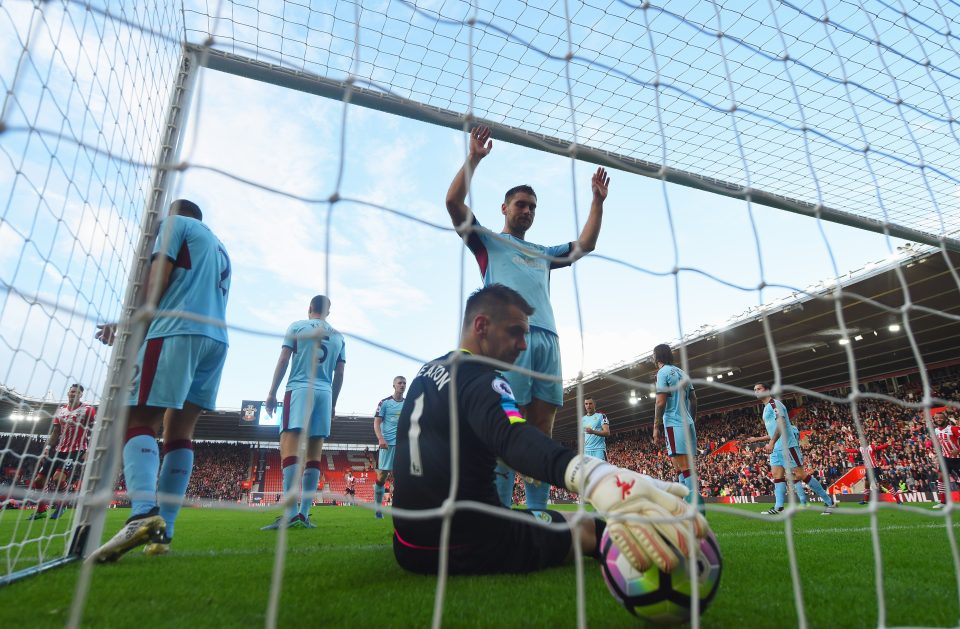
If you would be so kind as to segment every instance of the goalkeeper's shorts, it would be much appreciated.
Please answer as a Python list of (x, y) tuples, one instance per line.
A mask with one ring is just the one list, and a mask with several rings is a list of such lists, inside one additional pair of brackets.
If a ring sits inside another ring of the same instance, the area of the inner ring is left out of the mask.
[[(451, 539), (458, 540), (473, 539), (468, 543), (450, 543), (448, 567), (450, 574), (482, 574), (527, 573), (561, 565), (567, 557), (572, 547), (572, 537), (568, 526), (561, 526), (566, 521), (561, 513), (553, 511), (530, 511), (514, 510), (513, 514), (522, 514), (530, 518), (529, 522), (520, 521), (467, 511), (465, 517), (478, 520), (470, 524), (470, 535), (463, 531), (463, 521), (454, 524)], [(399, 565), (405, 570), (420, 574), (437, 574), (439, 550), (435, 543), (418, 545), (417, 528), (429, 527), (435, 540), (439, 521), (409, 520), (401, 523), (393, 538), (394, 554)], [(548, 528), (535, 524), (533, 518), (553, 523), (554, 527)]]

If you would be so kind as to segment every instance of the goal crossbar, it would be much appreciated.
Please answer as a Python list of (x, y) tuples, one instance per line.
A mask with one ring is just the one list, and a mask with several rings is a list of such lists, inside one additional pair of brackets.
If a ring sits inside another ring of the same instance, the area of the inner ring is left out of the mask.
[(390, 93), (343, 81), (335, 80), (301, 70), (297, 70), (202, 46), (188, 44), (185, 48), (195, 54), (200, 66), (232, 75), (360, 106), (461, 131), (469, 124), (482, 124), (489, 127), (497, 138), (520, 146), (564, 156), (573, 156), (582, 161), (616, 169), (727, 197), (754, 203), (871, 232), (879, 233), (960, 253), (960, 240), (932, 234), (903, 225), (871, 219), (842, 210), (752, 188), (670, 167), (618, 153), (598, 149), (543, 134), (424, 104)]

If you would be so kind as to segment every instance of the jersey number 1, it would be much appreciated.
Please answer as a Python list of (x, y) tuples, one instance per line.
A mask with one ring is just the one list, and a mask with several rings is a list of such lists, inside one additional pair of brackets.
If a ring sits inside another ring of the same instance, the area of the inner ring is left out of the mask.
[(419, 422), (423, 413), (424, 401), (424, 395), (422, 392), (414, 402), (414, 406), (410, 416), (410, 426), (408, 435), (410, 446), (410, 472), (412, 476), (423, 477), (422, 463), (419, 440), (421, 430)]

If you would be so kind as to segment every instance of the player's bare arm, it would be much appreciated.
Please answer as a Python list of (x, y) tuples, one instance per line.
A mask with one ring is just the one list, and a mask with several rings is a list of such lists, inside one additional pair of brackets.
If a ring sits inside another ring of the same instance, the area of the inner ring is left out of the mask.
[(343, 383), (344, 378), (345, 362), (341, 360), (336, 363), (332, 385), (332, 417), (336, 417), (336, 408), (337, 402)]
[(54, 456), (62, 434), (60, 424), (54, 424), (49, 435), (45, 446), (38, 461), (38, 466), (44, 462), (49, 457)]
[(591, 185), (593, 196), (589, 215), (578, 239), (579, 250), (585, 255), (595, 250), (598, 239), (602, 221), (603, 205), (609, 190), (610, 177), (605, 169), (600, 166), (594, 174), (591, 181)]
[(659, 443), (660, 435), (660, 427), (663, 421), (669, 393), (657, 393), (655, 404), (655, 416), (653, 424), (653, 431), (652, 435), (653, 443), (655, 444)]
[(387, 449), (388, 445), (383, 436), (381, 428), (382, 417), (378, 415), (374, 419), (374, 429), (376, 436), (378, 440), (378, 449)]
[(494, 143), (490, 140), (491, 132), (489, 128), (481, 126), (473, 129), (470, 134), (470, 142), (467, 160), (455, 176), (448, 190), (446, 198), (446, 206), (454, 226), (458, 227), (468, 220), (470, 209), (465, 203), (471, 179), (481, 160), (491, 152)]
[(688, 403), (691, 421), (695, 422), (697, 417), (698, 403), (695, 391), (691, 391), (688, 399)]
[[(163, 255), (157, 255), (151, 263), (145, 288), (141, 295), (140, 305), (146, 302), (147, 297), (152, 296), (156, 290), (156, 303), (160, 302), (169, 287), (170, 277), (174, 267), (174, 261)], [(101, 341), (104, 345), (112, 346), (116, 337), (118, 323), (113, 323), (97, 324), (96, 339)]]
[(599, 431), (591, 429), (591, 434), (597, 435), (606, 438), (610, 437), (610, 430), (608, 424), (604, 424)]
[(773, 452), (776, 443), (780, 436), (782, 432), (780, 423), (778, 422), (777, 428), (774, 432), (770, 437), (767, 444), (764, 447), (764, 451), (769, 454)]
[(265, 404), (269, 415), (272, 416), (276, 410), (277, 404), (276, 394), (281, 380), (285, 376), (292, 353), (292, 349), (288, 347), (284, 346), (281, 350), (274, 372), (272, 381), (266, 397)]

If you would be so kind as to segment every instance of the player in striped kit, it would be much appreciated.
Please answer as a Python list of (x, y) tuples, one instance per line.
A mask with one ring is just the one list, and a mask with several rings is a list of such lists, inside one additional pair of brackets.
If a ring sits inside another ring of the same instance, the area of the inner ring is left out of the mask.
[(584, 454), (606, 461), (606, 440), (610, 435), (609, 421), (605, 414), (596, 411), (595, 401), (591, 398), (587, 398), (584, 402), (584, 406), (586, 414), (582, 419), (582, 425), (585, 433), (584, 444)]
[[(45, 447), (38, 462), (38, 473), (34, 484), (34, 488), (43, 488), (50, 480), (56, 492), (65, 492), (75, 480), (79, 480), (89, 443), (89, 434), (96, 417), (96, 409), (90, 405), (80, 402), (85, 388), (79, 384), (73, 384), (68, 391), (68, 402), (58, 408), (53, 418), (53, 425)], [(40, 501), (36, 512), (30, 519), (40, 519), (46, 516), (49, 505), (48, 501)], [(64, 501), (59, 501), (50, 516), (52, 520), (60, 517), (66, 507)]]
[[(861, 446), (855, 449), (847, 448), (845, 452), (852, 453), (860, 453), (862, 457), (864, 465), (872, 469), (875, 480), (879, 490), (884, 491), (892, 495), (898, 504), (902, 504), (902, 497), (896, 488), (894, 483), (887, 479), (885, 473), (886, 463), (879, 453), (891, 446), (888, 444), (873, 444), (869, 443), (866, 447)], [(871, 485), (868, 483), (863, 494), (862, 500), (858, 504), (867, 504), (869, 500), (871, 489)]]
[(934, 417), (936, 425), (935, 435), (947, 467), (947, 478), (941, 476), (938, 480), (938, 502), (934, 505), (933, 509), (942, 509), (946, 504), (946, 492), (950, 486), (951, 475), (960, 481), (960, 427), (950, 423), (946, 414), (941, 412)]

